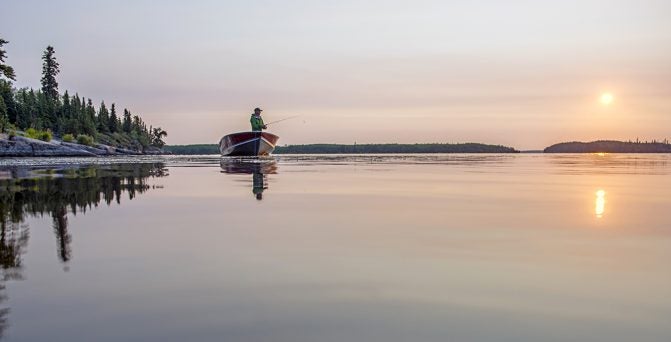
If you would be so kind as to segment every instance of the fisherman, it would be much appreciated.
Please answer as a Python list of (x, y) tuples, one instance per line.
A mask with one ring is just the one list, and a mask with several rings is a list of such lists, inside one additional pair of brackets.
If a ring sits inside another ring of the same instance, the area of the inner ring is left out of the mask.
[(267, 126), (265, 125), (261, 116), (262, 109), (258, 108), (254, 108), (254, 112), (251, 116), (250, 121), (252, 127), (252, 131), (262, 131), (263, 129), (267, 129)]

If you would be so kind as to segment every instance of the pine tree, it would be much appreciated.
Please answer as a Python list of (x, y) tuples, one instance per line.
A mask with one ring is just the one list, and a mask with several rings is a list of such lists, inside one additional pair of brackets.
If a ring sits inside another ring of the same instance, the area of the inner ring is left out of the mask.
[(5, 77), (10, 80), (15, 81), (15, 76), (14, 69), (10, 66), (5, 64), (6, 52), (2, 47), (4, 45), (8, 43), (10, 43), (9, 42), (1, 38), (0, 39), (0, 77)]
[(10, 122), (16, 122), (17, 118), (17, 107), (16, 102), (14, 98), (14, 92), (9, 81), (0, 79), (0, 100), (2, 108), (0, 116), (0, 120), (4, 120)]
[(111, 107), (109, 120), (108, 124), (109, 132), (114, 133), (118, 132), (118, 118), (116, 114), (115, 106), (114, 102)]
[(155, 127), (157, 128), (152, 128), (151, 133), (152, 137), (151, 142), (152, 145), (156, 147), (161, 148), (166, 144), (163, 140), (164, 137), (167, 137), (168, 133), (159, 127)]
[(104, 101), (101, 103), (97, 118), (98, 124), (98, 131), (104, 133), (110, 132), (109, 131), (109, 113), (105, 105)]
[(126, 133), (131, 133), (132, 129), (132, 119), (130, 110), (124, 109), (123, 124), (122, 123), (123, 131)]
[[(85, 105), (84, 116), (83, 133), (95, 137), (96, 135), (96, 112), (91, 99), (88, 99)], [(84, 98), (82, 98), (82, 103), (84, 103)]]
[(42, 90), (48, 99), (58, 99), (58, 84), (56, 80), (56, 75), (60, 72), (58, 63), (54, 55), (55, 52), (53, 46), (48, 46), (42, 56), (43, 62), (42, 77), (41, 82), (42, 86)]

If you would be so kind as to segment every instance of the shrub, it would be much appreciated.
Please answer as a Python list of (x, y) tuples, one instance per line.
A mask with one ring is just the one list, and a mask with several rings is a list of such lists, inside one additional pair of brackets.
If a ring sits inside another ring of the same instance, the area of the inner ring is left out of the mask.
[(63, 134), (62, 140), (65, 142), (71, 143), (75, 141), (75, 139), (73, 135), (71, 134), (65, 134), (64, 136)]
[(28, 128), (25, 132), (25, 136), (29, 138), (36, 139), (37, 139), (48, 142), (52, 139), (52, 135), (51, 131), (48, 130), (44, 131), (38, 130), (34, 128)]
[(29, 138), (36, 139), (38, 139), (38, 131), (34, 128), (28, 128), (25, 132), (25, 136)]
[(47, 130), (48, 131), (40, 131), (38, 137), (38, 139), (46, 142), (52, 141), (51, 140), (53, 136), (51, 131)]
[(94, 140), (91, 136), (83, 134), (81, 134), (77, 136), (77, 143), (88, 146), (92, 146), (94, 144)]

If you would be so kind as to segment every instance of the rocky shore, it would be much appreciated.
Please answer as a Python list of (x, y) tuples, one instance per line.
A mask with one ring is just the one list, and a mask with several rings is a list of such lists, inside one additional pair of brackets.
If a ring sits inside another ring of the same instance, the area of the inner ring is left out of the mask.
[(157, 148), (149, 148), (142, 151), (138, 151), (100, 144), (89, 146), (79, 144), (60, 141), (55, 139), (49, 142), (18, 136), (9, 138), (5, 136), (0, 136), (0, 157), (72, 157), (130, 155), (154, 155), (165, 154), (165, 152)]

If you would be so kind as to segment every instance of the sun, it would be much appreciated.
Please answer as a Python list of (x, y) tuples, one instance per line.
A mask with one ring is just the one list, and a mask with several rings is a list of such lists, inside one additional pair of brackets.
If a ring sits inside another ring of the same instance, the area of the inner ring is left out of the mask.
[(614, 95), (611, 93), (606, 92), (606, 93), (601, 94), (600, 99), (599, 99), (602, 104), (608, 106), (606, 105), (610, 105), (614, 100)]

